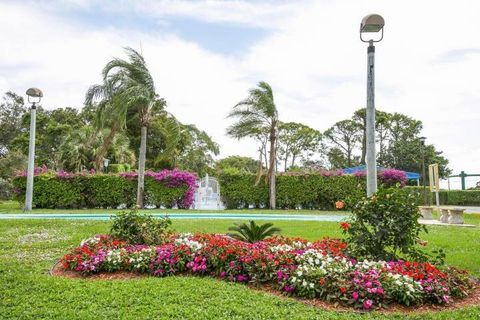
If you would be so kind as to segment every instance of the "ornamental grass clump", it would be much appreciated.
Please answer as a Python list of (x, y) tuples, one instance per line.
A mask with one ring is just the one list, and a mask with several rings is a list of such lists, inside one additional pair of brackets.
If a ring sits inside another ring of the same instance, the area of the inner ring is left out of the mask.
[(274, 236), (254, 243), (237, 240), (227, 235), (217, 234), (170, 234), (164, 238), (162, 243), (149, 245), (129, 243), (106, 235), (101, 235), (84, 241), (70, 253), (64, 256), (61, 261), (64, 268), (86, 275), (105, 272), (127, 271), (160, 277), (183, 274), (214, 277), (227, 281), (251, 284), (275, 289), (288, 295), (329, 301), (365, 310), (371, 310), (384, 307), (391, 303), (410, 305), (426, 303), (445, 304), (456, 298), (469, 294), (473, 284), (467, 272), (447, 267), (438, 267), (427, 262), (403, 261), (356, 260), (349, 255), (349, 248), (343, 240), (326, 238), (312, 243), (303, 239)]

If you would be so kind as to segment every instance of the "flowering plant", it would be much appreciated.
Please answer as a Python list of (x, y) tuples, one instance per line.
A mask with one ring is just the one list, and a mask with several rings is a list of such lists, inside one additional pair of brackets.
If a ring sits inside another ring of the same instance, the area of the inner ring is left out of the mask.
[(397, 260), (396, 261), (356, 260), (348, 256), (347, 244), (343, 240), (326, 238), (312, 243), (298, 238), (274, 237), (253, 243), (243, 242), (222, 234), (171, 234), (161, 245), (139, 245), (117, 240), (109, 236), (101, 235), (82, 241), (81, 245), (63, 257), (61, 261), (64, 268), (85, 274), (122, 270), (145, 273), (155, 276), (165, 276), (184, 273), (215, 277), (228, 281), (257, 284), (270, 283), (274, 288), (289, 295), (316, 298), (337, 302), (366, 310), (375, 309), (392, 302), (408, 305), (429, 302), (440, 304), (448, 303), (452, 298), (466, 296), (471, 288), (471, 283), (467, 273), (453, 268), (439, 268), (429, 263)]

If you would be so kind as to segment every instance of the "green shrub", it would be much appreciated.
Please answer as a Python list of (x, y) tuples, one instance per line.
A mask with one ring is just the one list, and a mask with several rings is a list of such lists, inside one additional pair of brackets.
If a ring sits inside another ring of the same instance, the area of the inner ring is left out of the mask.
[[(308, 209), (318, 209), (329, 210), (333, 209), (337, 200), (346, 198), (353, 195), (360, 196), (364, 194), (365, 190), (365, 184), (364, 179), (350, 175), (338, 176), (324, 176), (320, 174), (308, 174), (304, 175), (278, 175), (276, 184), (277, 190), (276, 196), (277, 202), (277, 207), (285, 209), (293, 209), (297, 208)], [(222, 201), (228, 209), (247, 208), (251, 206), (258, 208), (266, 207), (268, 203), (268, 186), (263, 178), (256, 184), (256, 176), (252, 174), (228, 172), (224, 172), (218, 176), (220, 184)]]
[(12, 199), (14, 189), (13, 186), (10, 181), (0, 178), (0, 200), (11, 200), (11, 197)]
[[(126, 178), (115, 174), (77, 175), (70, 175), (60, 176), (54, 173), (46, 173), (34, 177), (33, 202), (33, 206), (37, 208), (115, 208), (121, 205), (125, 205), (132, 208), (136, 204), (137, 182), (136, 178)], [(145, 203), (149, 205), (161, 206), (169, 208), (179, 203), (183, 198), (187, 192), (187, 185), (181, 185), (173, 187), (147, 176), (145, 179)], [(26, 185), (26, 177), (18, 176), (13, 179), (12, 183), (16, 191), (14, 197), (18, 202), (24, 202)]]
[(165, 184), (160, 183), (152, 177), (146, 176), (145, 179), (145, 202), (149, 204), (154, 205), (158, 207), (163, 206), (167, 208), (171, 208), (180, 202), (186, 192), (188, 188), (186, 185), (173, 188), (163, 185)]
[[(441, 205), (449, 205), (472, 206), (480, 206), (480, 190), (439, 190), (439, 200)], [(406, 189), (411, 190), (418, 191), (420, 194), (418, 205), (423, 205), (424, 200), (423, 193), (423, 186), (407, 186)], [(429, 196), (430, 204), (436, 204), (435, 193), (430, 192), (429, 186), (426, 188), (427, 196), (427, 200)]]
[(111, 173), (120, 173), (129, 171), (129, 168), (128, 171), (125, 164), (110, 164), (108, 167), (108, 172)]
[(168, 217), (157, 219), (150, 215), (144, 214), (139, 214), (135, 209), (127, 212), (123, 212), (114, 216), (113, 218), (113, 223), (109, 234), (116, 239), (120, 239), (132, 244), (144, 244), (148, 245), (163, 244), (169, 235), (169, 231), (168, 229), (171, 224), (171, 221)]
[(342, 227), (346, 236), (348, 247), (354, 257), (358, 259), (393, 260), (406, 256), (418, 258), (421, 254), (416, 247), (420, 232), (427, 229), (418, 222), (420, 215), (417, 204), (419, 194), (406, 189), (393, 188), (379, 190), (373, 197), (364, 197), (360, 200), (351, 201), (347, 200), (348, 205), (352, 211), (351, 219), (346, 223), (342, 223)]

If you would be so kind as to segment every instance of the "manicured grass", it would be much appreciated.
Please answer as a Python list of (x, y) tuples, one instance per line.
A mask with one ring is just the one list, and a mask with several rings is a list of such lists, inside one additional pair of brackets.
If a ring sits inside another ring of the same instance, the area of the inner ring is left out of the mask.
[[(249, 289), (243, 285), (228, 283), (209, 278), (187, 277), (153, 278), (110, 281), (54, 278), (48, 275), (48, 271), (56, 260), (86, 237), (108, 231), (110, 223), (94, 221), (37, 220), (2, 220), (0, 224), (0, 310), (0, 319), (107, 319), (288, 319), (361, 319), (370, 318), (393, 319), (478, 319), (480, 306), (439, 313), (385, 316), (375, 313), (364, 315), (356, 313), (327, 311), (307, 306), (290, 298), (279, 298), (270, 294)], [(448, 262), (457, 266), (469, 269), (475, 276), (480, 276), (479, 262), (480, 258), (480, 228), (430, 227), (430, 232), (426, 237), (431, 248), (446, 248)], [(274, 224), (283, 229), (283, 235), (298, 236), (313, 240), (326, 236), (341, 236), (337, 223), (322, 222), (279, 221)], [(225, 232), (232, 220), (174, 220), (173, 227), (179, 231)], [(480, 224), (480, 216), (471, 216), (468, 223)]]

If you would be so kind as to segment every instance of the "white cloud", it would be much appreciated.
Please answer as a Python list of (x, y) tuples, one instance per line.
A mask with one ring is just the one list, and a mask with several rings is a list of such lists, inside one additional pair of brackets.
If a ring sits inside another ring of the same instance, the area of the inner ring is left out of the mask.
[[(306, 123), (321, 130), (350, 115), (365, 103), (366, 45), (358, 40), (358, 25), (363, 15), (373, 12), (381, 13), (386, 18), (385, 39), (377, 45), (376, 63), (377, 105), (381, 110), (402, 112), (423, 121), (425, 134), (450, 160), (454, 171), (479, 171), (480, 143), (478, 139), (480, 94), (478, 90), (480, 63), (480, 39), (476, 34), (480, 27), (480, 21), (477, 17), (480, 7), (476, 1), (456, 1), (455, 6), (439, 1), (412, 1), (395, 2), (354, 0), (339, 2), (327, 1), (283, 2), (277, 6), (275, 1), (263, 3), (240, 1), (224, 2), (214, 1), (200, 2), (168, 1), (135, 3), (130, 9), (154, 17), (179, 16), (213, 22), (245, 24), (254, 27), (273, 27), (270, 35), (250, 47), (248, 51), (233, 58), (206, 50), (201, 45), (167, 34), (159, 35), (152, 32), (118, 29), (114, 27), (94, 28), (71, 23), (60, 15), (61, 9), (49, 10), (44, 3), (30, 8), (13, 3), (1, 5), (0, 37), (3, 43), (0, 55), (0, 91), (12, 90), (23, 93), (27, 87), (35, 85), (45, 90), (44, 105), (48, 107), (81, 106), (86, 88), (100, 80), (99, 71), (111, 57), (122, 55), (121, 47), (128, 46), (138, 47), (141, 40), (146, 58), (154, 76), (159, 93), (167, 99), (170, 110), (184, 122), (193, 123), (212, 134), (222, 147), (222, 156), (230, 154), (247, 154), (255, 156), (256, 147), (249, 141), (239, 143), (223, 135), (230, 121), (224, 118), (232, 106), (246, 95), (248, 89), (261, 79), (269, 82), (274, 89), (281, 118)], [(89, 8), (99, 4), (88, 1), (72, 1), (68, 6)], [(124, 3), (116, 10), (126, 10), (130, 7)], [(103, 10), (108, 10), (112, 3), (103, 4)]]

